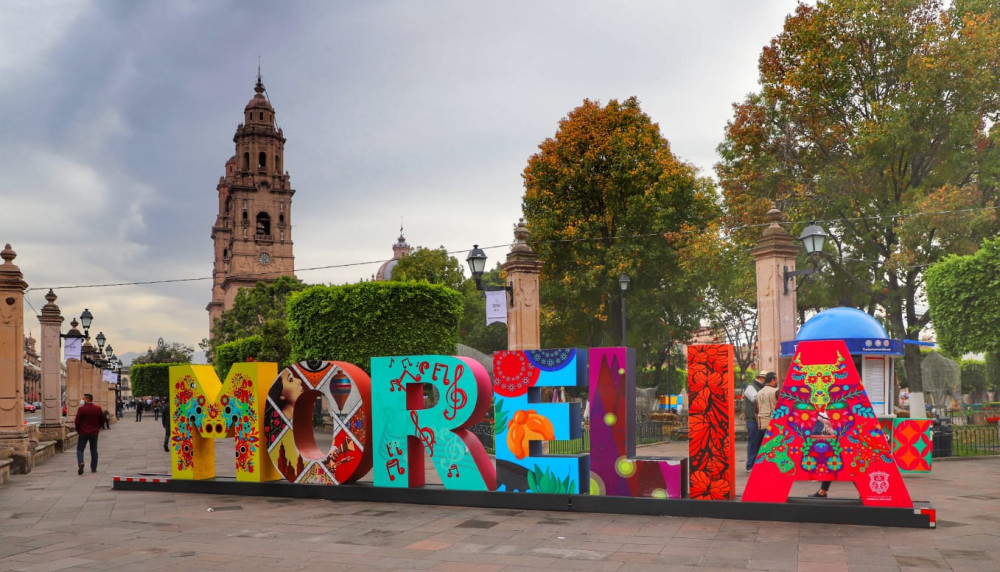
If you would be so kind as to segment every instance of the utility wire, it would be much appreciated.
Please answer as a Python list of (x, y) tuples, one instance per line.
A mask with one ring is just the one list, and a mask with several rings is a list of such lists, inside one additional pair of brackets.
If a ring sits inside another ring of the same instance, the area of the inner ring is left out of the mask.
[[(914, 217), (959, 214), (997, 210), (1000, 206), (988, 206), (940, 211), (887, 215), (876, 215), (857, 217), (803, 221), (785, 221), (780, 224), (787, 226), (793, 226), (803, 224), (831, 224), (847, 221), (879, 220), (886, 219), (902, 219)], [(46, 286), (29, 288), (25, 291), (44, 290), (61, 290), (162, 284), (213, 280), (212, 276), (206, 277), (186, 278), (110, 283), (55, 286)], [(345, 268), (385, 263), (384, 259), (371, 261), (357, 262), (293, 269), (295, 273)], [(602, 241), (607, 239), (600, 237), (586, 238), (558, 239), (534, 242), (533, 245)], [(771, 223), (757, 223), (723, 228), (724, 233), (731, 233), (742, 230), (768, 227)], [(613, 237), (614, 240), (632, 240), (656, 237), (661, 237), (666, 233), (658, 232), (626, 236)], [(238, 279), (252, 279), (273, 276), (273, 273), (260, 273), (258, 274), (232, 275), (228, 277)], [(481, 247), (484, 251), (510, 246), (505, 244)], [(462, 254), (467, 250), (446, 251), (448, 255)], [(673, 232), (672, 234), (694, 234), (695, 230)], [(879, 261), (854, 260), (861, 263), (879, 264)], [(906, 266), (906, 268), (918, 268), (926, 265)]]

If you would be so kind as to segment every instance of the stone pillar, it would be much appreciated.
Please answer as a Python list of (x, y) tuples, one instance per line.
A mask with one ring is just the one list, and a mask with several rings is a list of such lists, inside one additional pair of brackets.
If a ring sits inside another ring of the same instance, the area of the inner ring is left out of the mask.
[[(77, 409), (82, 399), (83, 389), (83, 384), (82, 359), (66, 359), (66, 394), (67, 408), (66, 425), (75, 431), (75, 427), (74, 422)], [(82, 338), (83, 334), (76, 328), (79, 324), (75, 318), (70, 323), (71, 328), (67, 334), (67, 337), (77, 337)]]
[(34, 450), (38, 443), (32, 440), (29, 428), (25, 426), (23, 385), (24, 375), (23, 293), (27, 286), (19, 267), (12, 263), (16, 255), (8, 243), (0, 254), (4, 262), (0, 267), (0, 449), (9, 449), (12, 461), (12, 473), (29, 473), (34, 465)]
[(42, 392), (43, 409), (40, 430), (43, 439), (55, 441), (60, 450), (65, 450), (66, 429), (62, 422), (61, 383), (61, 346), (60, 341), (61, 325), (64, 319), (61, 315), (59, 307), (55, 303), (57, 297), (50, 288), (45, 297), (47, 303), (42, 309), (38, 319), (41, 325), (41, 338)]
[(540, 349), (539, 273), (542, 265), (538, 258), (527, 243), (529, 232), (522, 217), (514, 229), (515, 242), (502, 267), (507, 272), (507, 278), (513, 289), (513, 307), (508, 307), (508, 350)]
[(778, 373), (779, 385), (790, 364), (790, 358), (780, 359), (780, 342), (793, 340), (796, 333), (796, 295), (793, 282), (789, 284), (789, 294), (784, 294), (784, 270), (794, 271), (796, 258), (799, 248), (794, 239), (780, 225), (783, 219), (781, 212), (773, 204), (767, 215), (768, 226), (764, 231), (756, 246), (751, 251), (755, 259), (756, 267), (758, 322), (759, 371), (769, 370)]

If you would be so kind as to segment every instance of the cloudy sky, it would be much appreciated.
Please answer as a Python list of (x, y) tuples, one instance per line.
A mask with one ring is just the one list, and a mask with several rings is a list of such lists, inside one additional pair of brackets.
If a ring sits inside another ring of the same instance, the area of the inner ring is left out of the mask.
[[(234, 148), (232, 137), (251, 96), (259, 59), (267, 91), (287, 140), (284, 161), (294, 187), (293, 236), (297, 268), (338, 267), (297, 273), (307, 283), (346, 283), (369, 277), (390, 254), (402, 222), (409, 244), (466, 252), (475, 243), (487, 248), (491, 265), (504, 257), (520, 212), (523, 169), (540, 142), (554, 134), (559, 120), (586, 98), (604, 102), (636, 95), (681, 158), (710, 176), (731, 106), (757, 87), (756, 59), (797, 3), (793, 0), (506, 1), (308, 1), (279, 2), (168, 0), (0, 0), (0, 244), (11, 243), (29, 286), (24, 327), (36, 335), (45, 289), (54, 288), (67, 323), (87, 306), (95, 315), (93, 329), (103, 331), (118, 353), (143, 351), (159, 339), (193, 345), (207, 336), (212, 264), (211, 228), (217, 211), (216, 185)], [(76, 288), (83, 285), (188, 280), (156, 284)]]

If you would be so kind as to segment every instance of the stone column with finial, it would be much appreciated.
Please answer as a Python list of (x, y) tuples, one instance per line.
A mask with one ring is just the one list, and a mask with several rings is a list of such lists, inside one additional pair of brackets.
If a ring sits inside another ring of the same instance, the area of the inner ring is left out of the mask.
[(542, 265), (537, 255), (527, 243), (530, 233), (522, 217), (514, 228), (515, 241), (502, 267), (506, 272), (508, 281), (513, 285), (513, 307), (508, 307), (508, 350), (540, 349), (539, 273)]
[(10, 471), (16, 474), (30, 473), (34, 465), (34, 449), (38, 442), (31, 440), (31, 433), (25, 425), (23, 388), (24, 384), (24, 373), (23, 294), (27, 286), (19, 267), (12, 262), (17, 255), (8, 243), (0, 254), (3, 260), (0, 270), (0, 450), (11, 449), (10, 458), (14, 461)]
[(768, 226), (763, 232), (755, 247), (751, 250), (756, 264), (759, 363), (758, 371), (776, 371), (780, 383), (790, 363), (789, 359), (781, 360), (781, 341), (793, 341), (796, 331), (796, 292), (791, 288), (788, 294), (784, 294), (784, 267), (793, 272), (799, 248), (794, 239), (781, 225), (784, 217), (773, 203), (767, 214)]
[[(75, 433), (74, 419), (83, 394), (82, 367), (82, 359), (72, 358), (67, 358), (66, 363), (67, 372), (66, 379), (66, 394), (67, 408), (66, 425)], [(71, 328), (67, 333), (67, 337), (71, 336), (75, 337), (82, 338), (83, 334), (77, 328), (79, 323), (74, 317), (70, 323)]]
[(60, 341), (61, 325), (64, 320), (55, 301), (57, 297), (51, 289), (44, 295), (47, 302), (38, 317), (41, 327), (41, 388), (43, 407), (40, 431), (43, 439), (55, 441), (58, 450), (65, 450), (66, 431), (62, 421), (61, 398), (61, 345)]

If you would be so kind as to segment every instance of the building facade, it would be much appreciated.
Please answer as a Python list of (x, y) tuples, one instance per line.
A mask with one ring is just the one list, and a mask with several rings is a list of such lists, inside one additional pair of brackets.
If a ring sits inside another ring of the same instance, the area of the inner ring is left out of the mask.
[(219, 209), (211, 234), (214, 246), (214, 258), (212, 298), (207, 307), (210, 329), (225, 310), (231, 309), (239, 288), (252, 288), (259, 281), (270, 282), (282, 276), (294, 276), (294, 264), (291, 216), (292, 195), (296, 192), (291, 188), (289, 173), (283, 169), (285, 140), (282, 129), (276, 126), (274, 109), (267, 97), (259, 72), (253, 96), (245, 108), (243, 120), (234, 134), (235, 154), (225, 163), (225, 172), (217, 186)]

